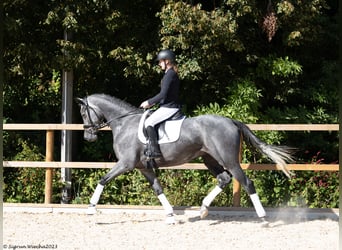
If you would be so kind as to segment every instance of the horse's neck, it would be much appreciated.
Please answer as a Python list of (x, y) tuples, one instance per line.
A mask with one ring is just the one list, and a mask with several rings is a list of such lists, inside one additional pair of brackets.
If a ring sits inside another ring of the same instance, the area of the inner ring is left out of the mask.
[(116, 105), (115, 103), (107, 102), (106, 100), (106, 102), (99, 104), (98, 105), (98, 106), (101, 110), (104, 116), (107, 121), (111, 120), (115, 120), (116, 118), (120, 118), (130, 114), (130, 113), (134, 112), (134, 110), (123, 106), (121, 105)]
[(130, 112), (129, 110), (126, 110), (122, 108), (118, 108), (115, 107), (111, 108), (102, 109), (103, 111), (103, 115), (105, 116), (106, 120), (116, 119), (115, 118), (115, 117), (119, 117), (124, 116)]
[(91, 103), (100, 110), (102, 114), (106, 120), (111, 122), (112, 123), (116, 123), (117, 120), (120, 120), (126, 116), (130, 116), (135, 113), (139, 113), (135, 107), (131, 106), (120, 100), (113, 97), (111, 98), (106, 97), (108, 96), (93, 96), (95, 97), (91, 97)]

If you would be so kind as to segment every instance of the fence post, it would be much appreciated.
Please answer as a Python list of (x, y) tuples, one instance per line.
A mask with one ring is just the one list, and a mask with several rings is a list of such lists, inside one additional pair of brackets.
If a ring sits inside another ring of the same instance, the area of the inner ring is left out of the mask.
[[(234, 178), (233, 179), (233, 207), (240, 207), (241, 190), (241, 186), (239, 182)], [(242, 152), (243, 138), (241, 133), (240, 138), (240, 142), (239, 159), (240, 164), (242, 160)]]
[[(45, 179), (45, 204), (50, 204), (52, 199), (52, 191), (53, 169), (51, 168), (46, 168)], [(54, 141), (54, 131), (52, 130), (47, 130), (46, 133), (46, 160), (44, 161), (53, 161)]]

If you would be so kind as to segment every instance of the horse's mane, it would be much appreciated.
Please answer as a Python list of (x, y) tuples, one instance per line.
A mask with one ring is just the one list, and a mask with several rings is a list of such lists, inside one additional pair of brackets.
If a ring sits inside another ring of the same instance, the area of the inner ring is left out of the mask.
[(137, 107), (132, 105), (125, 101), (120, 99), (113, 96), (111, 96), (107, 94), (102, 93), (100, 94), (93, 94), (88, 97), (93, 97), (101, 99), (103, 99), (125, 109), (135, 110), (139, 109)]

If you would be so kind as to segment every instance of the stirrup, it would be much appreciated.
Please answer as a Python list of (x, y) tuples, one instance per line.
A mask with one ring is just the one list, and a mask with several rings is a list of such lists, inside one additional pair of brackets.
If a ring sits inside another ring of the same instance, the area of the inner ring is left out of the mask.
[(161, 152), (157, 152), (149, 150), (150, 149), (145, 149), (144, 154), (148, 159), (153, 159), (162, 157), (162, 156)]
[(144, 149), (144, 154), (148, 159), (152, 158), (150, 159), (158, 158), (162, 157), (162, 155), (160, 151), (161, 150), (156, 150), (156, 148), (151, 145), (149, 141), (149, 144), (147, 144), (145, 150)]

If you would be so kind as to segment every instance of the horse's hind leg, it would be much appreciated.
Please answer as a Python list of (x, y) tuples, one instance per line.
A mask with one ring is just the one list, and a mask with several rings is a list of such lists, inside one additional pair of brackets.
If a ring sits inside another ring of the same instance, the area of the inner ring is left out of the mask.
[(201, 219), (205, 218), (208, 214), (208, 207), (209, 207), (211, 203), (222, 190), (230, 183), (231, 179), (231, 177), (229, 173), (220, 165), (219, 165), (217, 161), (207, 154), (206, 156), (203, 156), (204, 162), (207, 167), (212, 174), (216, 177), (218, 181), (218, 185), (203, 199), (200, 211), (200, 215)]
[(172, 206), (170, 204), (168, 200), (163, 192), (163, 189), (155, 173), (152, 169), (141, 168), (139, 169), (146, 179), (147, 179), (158, 198), (162, 205), (166, 214), (166, 221), (164, 221), (168, 224), (175, 224), (175, 219)]
[(243, 171), (239, 164), (236, 164), (234, 168), (230, 168), (229, 170), (233, 176), (245, 189), (249, 195), (252, 201), (252, 202), (257, 214), (260, 218), (264, 218), (266, 215), (266, 213), (264, 209), (256, 192), (255, 187), (253, 181), (249, 179)]

